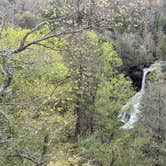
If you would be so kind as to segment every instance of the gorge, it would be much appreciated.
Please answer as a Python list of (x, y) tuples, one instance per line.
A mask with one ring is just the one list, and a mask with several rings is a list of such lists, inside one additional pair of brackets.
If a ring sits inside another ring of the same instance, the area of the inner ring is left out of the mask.
[(141, 110), (141, 100), (145, 92), (146, 84), (146, 82), (147, 74), (153, 71), (161, 69), (162, 67), (166, 65), (166, 62), (164, 61), (157, 61), (148, 68), (144, 68), (143, 71), (142, 81), (141, 90), (138, 92), (131, 98), (129, 100), (122, 108), (120, 112), (118, 117), (121, 121), (125, 123), (121, 128), (122, 129), (130, 129), (134, 127), (134, 123), (137, 122), (138, 118), (139, 118), (139, 114)]

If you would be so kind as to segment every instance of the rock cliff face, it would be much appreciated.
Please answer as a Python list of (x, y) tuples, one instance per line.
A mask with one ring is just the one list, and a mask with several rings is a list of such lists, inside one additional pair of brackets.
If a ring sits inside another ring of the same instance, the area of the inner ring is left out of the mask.
[(127, 72), (128, 76), (133, 80), (133, 84), (136, 88), (141, 89), (142, 78), (143, 72), (142, 73), (142, 68), (135, 66), (133, 66), (129, 68)]
[(117, 70), (122, 73), (131, 78), (132, 82), (133, 82), (133, 86), (139, 91), (141, 88), (142, 83), (143, 69), (145, 67), (140, 66), (142, 67), (136, 66), (133, 66), (129, 67), (122, 67)]

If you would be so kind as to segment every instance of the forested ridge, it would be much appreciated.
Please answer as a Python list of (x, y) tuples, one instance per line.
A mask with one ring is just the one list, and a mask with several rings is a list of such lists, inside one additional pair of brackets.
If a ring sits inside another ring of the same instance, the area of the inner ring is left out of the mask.
[(0, 166), (166, 166), (166, 72), (166, 0), (0, 0)]

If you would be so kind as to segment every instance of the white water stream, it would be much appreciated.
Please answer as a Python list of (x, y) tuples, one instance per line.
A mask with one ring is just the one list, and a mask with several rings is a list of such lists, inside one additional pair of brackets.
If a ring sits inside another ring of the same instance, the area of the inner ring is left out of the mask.
[(131, 98), (129, 100), (122, 108), (120, 112), (118, 117), (121, 121), (125, 123), (121, 128), (124, 129), (129, 129), (133, 128), (134, 124), (138, 119), (138, 114), (140, 113), (141, 103), (141, 99), (145, 91), (146, 81), (146, 77), (148, 73), (159, 68), (163, 66), (166, 66), (166, 62), (164, 61), (160, 61), (155, 63), (148, 68), (146, 68), (143, 70), (143, 74), (141, 90), (137, 93)]

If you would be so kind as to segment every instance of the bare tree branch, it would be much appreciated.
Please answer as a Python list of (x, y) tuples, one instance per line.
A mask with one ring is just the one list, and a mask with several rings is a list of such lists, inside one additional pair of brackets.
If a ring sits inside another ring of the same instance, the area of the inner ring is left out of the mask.
[(0, 37), (1, 39), (2, 35), (5, 23), (4, 18), (4, 16), (0, 15), (1, 20), (0, 31)]
[(25, 34), (25, 35), (22, 39), (21, 41), (18, 49), (22, 49), (20, 48), (24, 47), (26, 40), (29, 36), (30, 35), (34, 32), (36, 31), (45, 25), (49, 23), (47, 21), (43, 21), (45, 22), (42, 22), (35, 26), (35, 27)]
[(0, 87), (0, 95), (2, 95), (7, 87), (9, 86), (12, 80), (13, 76), (13, 67), (11, 59), (12, 52), (11, 51), (7, 51), (5, 55), (4, 54), (5, 58), (5, 61), (6, 65), (4, 70), (5, 74), (5, 78), (6, 77), (4, 81), (2, 83)]
[(21, 42), (20, 46), (16, 49), (12, 51), (12, 54), (16, 54), (23, 51), (27, 48), (31, 46), (32, 45), (34, 45), (46, 40), (56, 37), (58, 37), (64, 35), (72, 34), (81, 32), (90, 28), (90, 27), (87, 26), (87, 27), (82, 28), (78, 30), (73, 30), (65, 32), (57, 33), (55, 33), (51, 35), (45, 37), (39, 38), (35, 40), (29, 42), (25, 44), (25, 41), (27, 37), (34, 32), (35, 31), (31, 32), (32, 31), (28, 32), (28, 36), (27, 35), (26, 33), (26, 35)]
[[(0, 51), (1, 52), (3, 52), (5, 57), (6, 69), (5, 67), (4, 73), (6, 73), (5, 76), (6, 77), (4, 81), (2, 83), (0, 87), (0, 95), (2, 95), (7, 87), (9, 86), (12, 80), (13, 76), (13, 69), (11, 57), (14, 54), (20, 53), (21, 52), (33, 45), (37, 44), (42, 46), (46, 48), (48, 48), (54, 50), (54, 48), (52, 48), (41, 43), (43, 41), (45, 41), (52, 38), (57, 37), (64, 35), (67, 35), (82, 32), (82, 31), (90, 28), (89, 26), (78, 29), (73, 29), (67, 30), (67, 27), (63, 32), (53, 33), (54, 34), (47, 33), (47, 35), (33, 40), (28, 42), (26, 41), (28, 37), (36, 31), (39, 30), (46, 25), (52, 24), (55, 22), (61, 22), (66, 19), (68, 19), (74, 15), (76, 13), (72, 13), (71, 15), (64, 16), (60, 18), (54, 18), (50, 20), (46, 21), (44, 21), (38, 24), (28, 32), (26, 33), (20, 42), (19, 47), (13, 50), (7, 51), (4, 53), (4, 51)], [(1, 28), (1, 30), (0, 35), (1, 35), (3, 28)], [(2, 16), (0, 16), (2, 19), (4, 21)]]
[(54, 48), (44, 44), (40, 43), (36, 43), (36, 45), (42, 46), (42, 47), (56, 51), (60, 51), (60, 49)]
[(72, 15), (67, 15), (66, 17), (66, 15), (62, 17), (58, 18), (54, 18), (46, 21), (44, 21), (38, 24), (28, 32), (25, 34), (25, 35), (22, 39), (19, 46), (18, 50), (22, 50), (20, 49), (23, 48), (25, 45), (26, 39), (34, 32), (42, 28), (43, 26), (48, 25), (55, 22), (65, 20), (69, 18), (73, 15), (75, 14), (70, 14)]
[(8, 156), (9, 157), (17, 157), (25, 159), (30, 161), (37, 166), (40, 166), (40, 164), (34, 157), (24, 154), (20, 153), (22, 152), (16, 152), (19, 154), (16, 154)]

